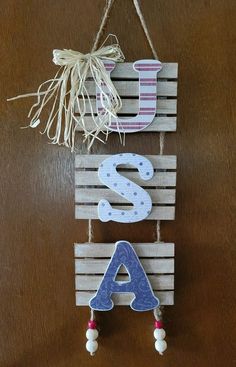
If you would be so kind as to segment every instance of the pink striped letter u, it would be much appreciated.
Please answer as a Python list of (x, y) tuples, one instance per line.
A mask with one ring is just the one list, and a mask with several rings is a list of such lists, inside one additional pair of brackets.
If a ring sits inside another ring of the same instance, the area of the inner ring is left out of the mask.
[[(157, 96), (156, 98), (157, 78), (157, 73), (161, 70), (162, 66), (160, 61), (156, 60), (137, 60), (133, 65), (134, 70), (138, 72), (139, 78), (139, 110), (137, 115), (133, 117), (127, 118), (112, 118), (109, 127), (110, 131), (117, 131), (124, 132), (128, 133), (137, 132), (144, 129), (151, 124), (155, 116), (156, 112)], [(110, 75), (114, 69), (117, 63), (110, 61), (104, 61), (105, 68)], [(100, 113), (103, 109), (101, 98), (101, 96), (98, 89), (96, 91), (96, 101), (97, 109)], [(105, 85), (103, 89), (105, 93), (108, 93)]]

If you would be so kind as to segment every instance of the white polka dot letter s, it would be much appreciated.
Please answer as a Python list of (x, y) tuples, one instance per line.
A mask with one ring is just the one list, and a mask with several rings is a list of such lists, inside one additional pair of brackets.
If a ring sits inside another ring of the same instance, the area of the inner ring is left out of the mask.
[(116, 222), (127, 223), (142, 221), (150, 214), (152, 207), (152, 202), (148, 193), (142, 188), (127, 178), (118, 173), (116, 169), (118, 165), (131, 165), (137, 168), (140, 176), (144, 180), (148, 180), (152, 178), (153, 174), (153, 167), (150, 161), (146, 157), (132, 153), (124, 153), (111, 156), (103, 161), (99, 167), (98, 171), (98, 175), (101, 182), (115, 192), (133, 204), (133, 208), (128, 210), (122, 209), (114, 209), (107, 200), (103, 199), (98, 202), (98, 215), (100, 220), (104, 222), (111, 220)]

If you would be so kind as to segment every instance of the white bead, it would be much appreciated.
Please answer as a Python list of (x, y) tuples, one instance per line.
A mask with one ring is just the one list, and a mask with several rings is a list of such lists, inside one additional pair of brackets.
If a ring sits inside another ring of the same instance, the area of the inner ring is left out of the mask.
[(86, 334), (86, 338), (89, 340), (96, 340), (98, 337), (98, 330), (96, 329), (87, 329)]
[(155, 348), (161, 355), (167, 348), (167, 344), (165, 340), (156, 340), (155, 344)]
[(154, 331), (154, 338), (158, 340), (163, 340), (165, 338), (166, 334), (165, 330), (164, 329), (160, 329), (156, 328)]
[(95, 353), (96, 352), (98, 348), (98, 344), (97, 341), (88, 340), (86, 344), (86, 348), (88, 352), (93, 353)]

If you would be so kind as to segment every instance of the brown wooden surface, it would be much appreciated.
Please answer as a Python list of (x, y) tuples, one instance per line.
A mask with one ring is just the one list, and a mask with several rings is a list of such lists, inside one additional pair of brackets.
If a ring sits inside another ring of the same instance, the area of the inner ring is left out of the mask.
[[(235, 254), (232, 224), (233, 166), (233, 151), (235, 144), (233, 133), (235, 105), (233, 98), (235, 91), (235, 24), (236, 2), (232, 0), (188, 0), (142, 1), (142, 7), (161, 60), (179, 62), (178, 125), (177, 133), (167, 133), (165, 154), (178, 154), (178, 168), (176, 221), (162, 224), (162, 239), (176, 244), (176, 281), (175, 306), (167, 308), (165, 314), (168, 350), (162, 358), (154, 350), (152, 313), (136, 313), (124, 306), (98, 316), (101, 329), (98, 354), (92, 359), (85, 350), (85, 329), (89, 314), (88, 308), (75, 308), (73, 243), (86, 241), (86, 222), (74, 220), (74, 157), (66, 148), (47, 145), (46, 137), (35, 130), (19, 130), (26, 122), (25, 117), (32, 100), (22, 100), (6, 104), (6, 98), (24, 92), (34, 91), (41, 82), (54, 75), (56, 68), (51, 61), (53, 48), (69, 48), (88, 52), (99, 23), (104, 0), (60, 0), (2, 0), (0, 25), (1, 37), (1, 96), (0, 100), (1, 122), (1, 236), (0, 367), (60, 367), (119, 366), (128, 367), (159, 366), (178, 367), (233, 366), (233, 347), (235, 343), (234, 322), (233, 258)], [(127, 61), (151, 57), (150, 53), (130, 0), (120, 0), (115, 3), (107, 29), (118, 36)], [(125, 239), (136, 242), (155, 241), (155, 224), (144, 222), (136, 225), (94, 224), (95, 242), (107, 242)], [(94, 145), (94, 153), (108, 153), (126, 151), (147, 154), (158, 154), (158, 135), (138, 133), (127, 137), (125, 149), (120, 146), (117, 136), (111, 137), (108, 145)]]

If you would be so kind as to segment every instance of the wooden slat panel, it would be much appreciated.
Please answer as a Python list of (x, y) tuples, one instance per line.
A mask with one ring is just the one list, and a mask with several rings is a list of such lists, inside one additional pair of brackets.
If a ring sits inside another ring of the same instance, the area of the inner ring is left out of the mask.
[[(112, 71), (111, 75), (111, 79), (121, 79), (123, 80), (128, 79), (132, 79), (137, 80), (138, 78), (138, 74), (133, 68), (133, 63), (117, 63), (115, 69)], [(178, 63), (162, 63), (162, 69), (157, 75), (157, 79), (163, 79), (161, 78), (168, 79), (176, 79), (178, 75)]]
[[(159, 132), (161, 131), (172, 132), (176, 131), (176, 122), (177, 118), (174, 116), (159, 116), (154, 118), (153, 122), (147, 127), (142, 131), (145, 132)], [(95, 126), (95, 125), (91, 117), (89, 116), (85, 116), (84, 118), (84, 122), (88, 131), (94, 130)], [(78, 131), (83, 131), (82, 127), (79, 126), (75, 129)], [(101, 130), (105, 132), (105, 129)]]
[[(75, 160), (75, 168), (98, 168), (104, 159), (111, 157), (112, 155), (105, 154), (97, 155), (93, 154), (91, 155), (85, 154), (87, 155), (76, 155)], [(145, 155), (146, 158), (150, 160), (155, 170), (156, 169), (176, 169), (176, 163), (177, 159), (176, 156), (172, 155)], [(120, 165), (120, 167), (124, 167), (125, 166)], [(132, 168), (132, 165), (128, 167)], [(127, 164), (125, 167), (127, 168)]]
[[(154, 173), (154, 175), (150, 180), (146, 181), (142, 180), (137, 172), (121, 171), (122, 175), (128, 178), (133, 181), (137, 184), (143, 187), (149, 186), (160, 187), (162, 186), (167, 187), (171, 187), (176, 186), (176, 172), (158, 172)], [(102, 186), (102, 184), (98, 177), (97, 171), (75, 171), (75, 185), (80, 186)]]
[[(138, 97), (139, 95), (139, 82), (137, 81), (114, 81), (113, 83), (118, 93), (121, 97), (125, 96), (129, 96)], [(177, 96), (177, 82), (169, 81), (164, 81), (162, 82), (158, 82), (157, 84), (157, 88), (156, 92), (157, 96), (168, 96), (173, 97)], [(94, 81), (86, 81), (85, 85), (90, 96), (96, 96), (96, 87)]]
[[(106, 270), (110, 259), (98, 259), (83, 258), (79, 259), (75, 259), (75, 274), (103, 274)], [(174, 261), (172, 258), (164, 259), (144, 259), (140, 259), (146, 273), (153, 274), (174, 273)], [(122, 267), (119, 272), (123, 273), (126, 271)]]
[[(176, 99), (158, 99), (157, 102), (157, 114), (163, 114), (176, 115), (177, 111), (177, 103)], [(122, 108), (119, 112), (119, 114), (136, 114), (138, 113), (139, 105), (139, 100), (137, 99), (122, 99)], [(94, 113), (96, 113), (96, 103), (95, 99), (92, 99), (91, 102), (92, 108)], [(85, 102), (86, 107), (86, 111), (90, 111), (90, 106), (87, 100)], [(76, 106), (75, 111), (78, 112), (78, 108)]]
[[(157, 207), (153, 206), (150, 215), (145, 219), (148, 220), (174, 220), (175, 218), (175, 207), (173, 206), (169, 206), (163, 207), (159, 206)], [(75, 219), (99, 219), (98, 217), (97, 206), (77, 205), (75, 207)], [(114, 208), (125, 210), (131, 209), (133, 207), (131, 206), (117, 206)]]
[[(132, 208), (132, 204), (125, 199), (103, 185), (100, 181), (98, 177), (97, 169), (103, 160), (111, 156), (109, 155), (76, 155), (75, 164), (76, 169), (75, 174), (75, 183), (76, 187), (75, 192), (75, 202), (76, 200), (75, 215), (76, 219), (98, 219), (97, 204), (102, 198), (107, 199), (115, 207), (124, 210), (128, 210)], [(132, 171), (132, 166), (120, 166), (119, 171), (123, 175), (139, 185), (143, 187), (149, 187), (148, 191), (152, 199), (154, 205), (150, 214), (147, 218), (147, 220), (173, 220), (175, 213), (175, 206), (168, 206), (175, 203), (175, 189), (167, 189), (176, 185), (176, 172), (163, 172), (155, 171), (153, 178), (147, 181), (142, 180), (137, 171)], [(176, 169), (176, 156), (160, 156), (150, 155), (146, 157), (152, 162), (155, 169)], [(155, 204), (169, 204), (166, 206), (155, 206)], [(158, 189), (158, 187), (166, 187), (163, 189)]]
[[(115, 249), (115, 243), (100, 243), (96, 244), (84, 243), (82, 244), (75, 244), (74, 248), (75, 254), (75, 269), (76, 275), (75, 279), (76, 295), (76, 304), (79, 306), (86, 305), (90, 299), (95, 293), (90, 291), (96, 291), (101, 283), (103, 276), (112, 255)], [(132, 245), (140, 259), (145, 271), (148, 275), (149, 280), (154, 291), (166, 291), (164, 292), (155, 292), (161, 300), (161, 304), (173, 304), (173, 298), (174, 280), (174, 258), (169, 258), (174, 256), (174, 243), (136, 243)], [(131, 294), (114, 294), (115, 304), (118, 305), (129, 305), (133, 295)], [(119, 281), (127, 281), (129, 278), (124, 267), (121, 267), (117, 277)], [(160, 257), (154, 259), (152, 257)]]
[[(158, 298), (160, 300), (160, 304), (163, 305), (173, 305), (174, 303), (174, 292), (172, 291), (156, 291), (155, 294)], [(131, 301), (134, 297), (132, 293), (128, 293), (126, 294), (113, 294), (112, 298), (116, 306), (127, 305), (129, 305)], [(89, 302), (89, 301), (95, 294), (95, 292), (87, 292), (77, 291), (76, 294), (76, 305), (79, 306), (87, 306)]]
[[(91, 291), (96, 291), (98, 288), (104, 276), (100, 275), (76, 275), (75, 280), (75, 286), (76, 290)], [(153, 290), (173, 290), (174, 288), (174, 275), (149, 275), (148, 278), (151, 284)], [(130, 276), (126, 275), (119, 275), (119, 281), (128, 281)]]
[[(74, 257), (85, 257), (90, 258), (88, 257), (97, 258), (101, 257), (103, 258), (107, 257), (110, 258), (115, 250), (115, 243), (85, 243), (81, 244), (74, 244)], [(134, 243), (132, 245), (136, 252), (139, 257), (174, 257), (174, 243)]]
[[(130, 202), (128, 200), (109, 189), (91, 188), (77, 188), (75, 191), (75, 203), (98, 203), (102, 199), (108, 200), (111, 204), (116, 203), (122, 204)], [(165, 204), (175, 204), (175, 191), (177, 190), (171, 189), (146, 189), (152, 199), (152, 203)]]

